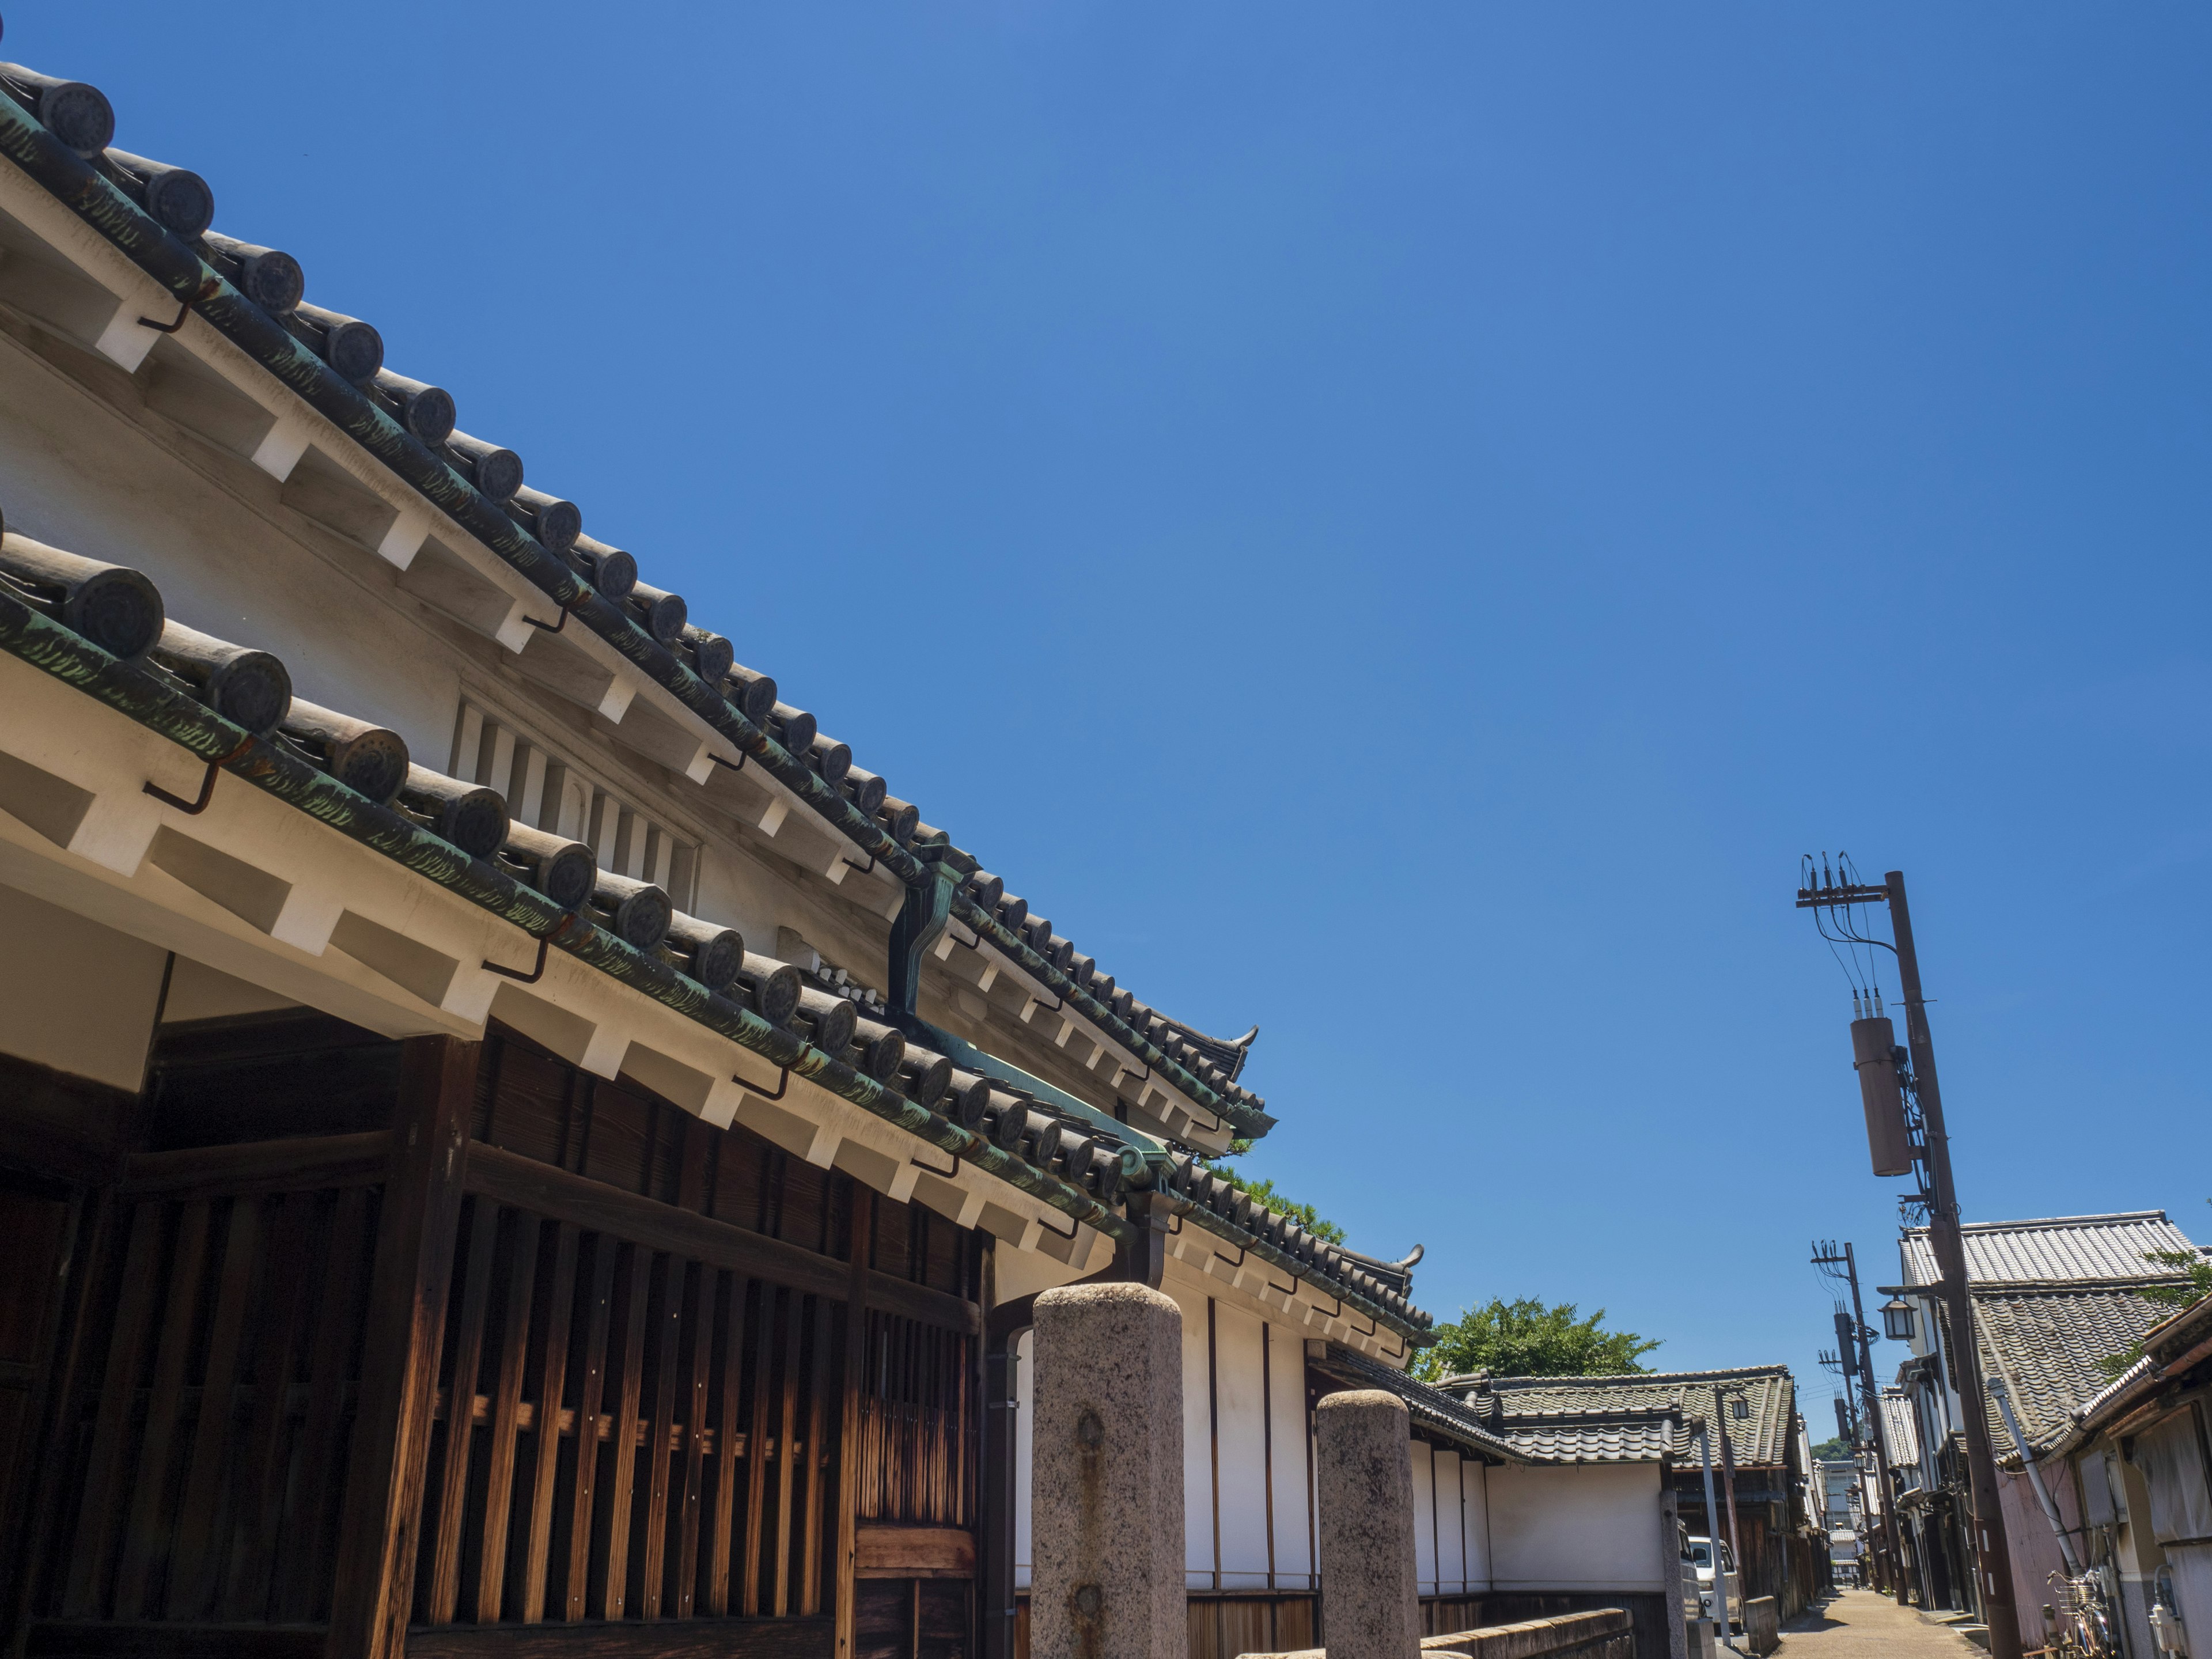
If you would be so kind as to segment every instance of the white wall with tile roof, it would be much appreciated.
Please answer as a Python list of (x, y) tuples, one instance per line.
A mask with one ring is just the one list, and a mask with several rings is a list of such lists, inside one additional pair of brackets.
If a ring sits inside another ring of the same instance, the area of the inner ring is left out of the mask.
[(1660, 1468), (1654, 1463), (1570, 1466), (1502, 1466), (1487, 1471), (1492, 1588), (1500, 1593), (1547, 1590), (1661, 1591), (1669, 1587), (1662, 1576)]

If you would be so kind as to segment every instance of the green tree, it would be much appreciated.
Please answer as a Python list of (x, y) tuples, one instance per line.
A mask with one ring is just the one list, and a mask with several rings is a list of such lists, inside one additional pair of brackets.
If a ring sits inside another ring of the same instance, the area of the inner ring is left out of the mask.
[(1811, 1455), (1817, 1461), (1850, 1461), (1855, 1456), (1854, 1448), (1840, 1437), (1832, 1437), (1811, 1447)]
[[(1251, 1178), (1242, 1175), (1231, 1166), (1216, 1164), (1209, 1166), (1212, 1175), (1251, 1196), (1268, 1208), (1292, 1218), (1310, 1234), (1326, 1242), (1341, 1245), (1347, 1237), (1341, 1227), (1321, 1217), (1313, 1206), (1292, 1200), (1277, 1189), (1272, 1180)], [(1232, 1142), (1231, 1151), (1249, 1151), (1249, 1141)]]
[[(2172, 1272), (2186, 1275), (2186, 1284), (2140, 1286), (2134, 1292), (2140, 1299), (2177, 1311), (2193, 1305), (2212, 1291), (2212, 1263), (2194, 1252), (2159, 1250), (2143, 1253), (2146, 1261)], [(2139, 1342), (2100, 1362), (2107, 1375), (2117, 1377), (2144, 1356), (2144, 1349)]]
[(1577, 1319), (1578, 1305), (1568, 1302), (1547, 1307), (1534, 1297), (1511, 1301), (1495, 1298), (1481, 1308), (1463, 1309), (1460, 1319), (1437, 1328), (1437, 1343), (1419, 1353), (1414, 1375), (1427, 1382), (1446, 1376), (1485, 1370), (1499, 1376), (1563, 1376), (1632, 1373), (1650, 1370), (1639, 1363), (1642, 1356), (1661, 1346), (1661, 1340), (1602, 1328), (1606, 1310)]

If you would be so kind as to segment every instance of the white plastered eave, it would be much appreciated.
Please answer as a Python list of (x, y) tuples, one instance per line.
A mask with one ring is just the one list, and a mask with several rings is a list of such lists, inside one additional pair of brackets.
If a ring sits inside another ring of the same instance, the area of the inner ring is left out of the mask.
[(1160, 1078), (1156, 1071), (1085, 1016), (1066, 1006), (1057, 994), (1030, 975), (1018, 963), (958, 921), (951, 921), (939, 937), (931, 956), (957, 981), (987, 998), (1010, 987), (1019, 995), (1018, 1019), (1037, 1033), (1039, 1040), (1064, 1051), (1076, 1067), (1102, 1082), (1109, 1097), (1123, 1099), (1159, 1123), (1167, 1136), (1215, 1156), (1227, 1151), (1232, 1136), (1223, 1120)]
[(16, 167), (0, 163), (0, 209), (48, 255), (110, 296), (103, 322), (76, 330), (86, 344), (127, 374), (137, 374), (154, 349), (261, 410), (269, 423), (246, 458), (282, 483), (311, 455), (391, 515), (374, 544), (348, 537), (400, 574), (402, 589), (497, 642), (536, 683), (605, 719), (616, 738), (708, 792), (712, 802), (852, 901), (887, 921), (898, 914), (904, 887), (765, 769), (742, 761), (742, 751), (588, 629), (577, 625), (547, 633), (562, 617), (553, 601), (455, 521), (361, 449), (353, 440), (196, 313), (186, 313), (175, 333), (165, 335), (138, 319), (173, 320), (176, 300)]
[(1170, 1283), (1194, 1293), (1234, 1303), (1274, 1322), (1300, 1328), (1307, 1338), (1332, 1340), (1378, 1361), (1403, 1370), (1411, 1361), (1412, 1348), (1405, 1338), (1388, 1326), (1370, 1321), (1316, 1284), (1237, 1249), (1220, 1237), (1186, 1221), (1170, 1239), (1168, 1274)]
[(197, 795), (204, 764), (164, 738), (18, 659), (0, 655), (0, 880), (80, 915), (388, 1036), (442, 1033), (475, 1038), (495, 1017), (599, 1076), (628, 1075), (717, 1127), (737, 1122), (823, 1166), (836, 1166), (901, 1201), (920, 1201), (966, 1225), (993, 1224), (1019, 1248), (1042, 1249), (1087, 1272), (1102, 1265), (1111, 1241), (1083, 1225), (1064, 1245), (1050, 1241), (1076, 1224), (1018, 1188), (981, 1172), (799, 1076), (783, 1079), (762, 1057), (558, 951), (548, 951), (543, 978), (527, 987), (485, 970), (486, 960), (527, 971), (535, 958), (535, 942), (518, 929), (236, 777), (220, 774), (205, 811), (191, 817), (143, 793), (149, 781), (181, 798)]

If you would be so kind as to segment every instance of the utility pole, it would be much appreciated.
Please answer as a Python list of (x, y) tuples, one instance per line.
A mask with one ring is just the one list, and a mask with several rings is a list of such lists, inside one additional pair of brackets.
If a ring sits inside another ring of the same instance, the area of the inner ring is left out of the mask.
[(1892, 1589), (1899, 1606), (1910, 1605), (1900, 1532), (1894, 1514), (1886, 1430), (1870, 1348), (1873, 1330), (1864, 1322), (1861, 1290), (1856, 1267), (1854, 1246), (1846, 1241), (1840, 1258), (1835, 1255), (1832, 1243), (1815, 1251), (1815, 1266), (1843, 1267), (1851, 1294), (1850, 1315), (1856, 1339), (1855, 1346), (1844, 1349), (1847, 1368), (1855, 1356), (1863, 1397), (1863, 1416), (1870, 1429), (1880, 1486), (1881, 1523), (1878, 1534), (1887, 1557)]
[(1726, 1422), (1733, 1409), (1733, 1400), (1717, 1385), (1715, 1391), (1715, 1412), (1722, 1461), (1723, 1499), (1728, 1527), (1728, 1542), (1735, 1557), (1739, 1572), (1748, 1583), (1748, 1567), (1740, 1539), (1735, 1486), (1735, 1466)]
[[(1902, 872), (1890, 871), (1881, 886), (1810, 883), (1798, 892), (1796, 908), (1833, 912), (1862, 903), (1886, 903), (1889, 909), (1906, 1020), (1911, 1088), (1920, 1106), (1921, 1143), (1911, 1150), (1923, 1174), (1930, 1247), (1942, 1279), (1938, 1289), (1948, 1314), (1968, 1459), (1979, 1593), (1990, 1639), (1990, 1659), (2022, 1659), (2021, 1640), (1972, 1316), (1960, 1222), (1930, 1032)], [(1857, 943), (1881, 943), (1847, 934)], [(1877, 1170), (1886, 1168), (1876, 1147)], [(1869, 1108), (1869, 1134), (1876, 1126)]]

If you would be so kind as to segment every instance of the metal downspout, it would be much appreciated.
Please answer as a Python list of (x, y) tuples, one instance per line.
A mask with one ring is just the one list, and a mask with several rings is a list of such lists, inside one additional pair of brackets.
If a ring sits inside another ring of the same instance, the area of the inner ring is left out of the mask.
[(2057, 1540), (2069, 1577), (2079, 1577), (2083, 1568), (2032, 1450), (2031, 1443), (2023, 1434), (2015, 1414), (2007, 1383), (2001, 1376), (1993, 1373), (1984, 1379), (1984, 1387), (1997, 1405), (2008, 1431), (2020, 1453), (2024, 1469)]

